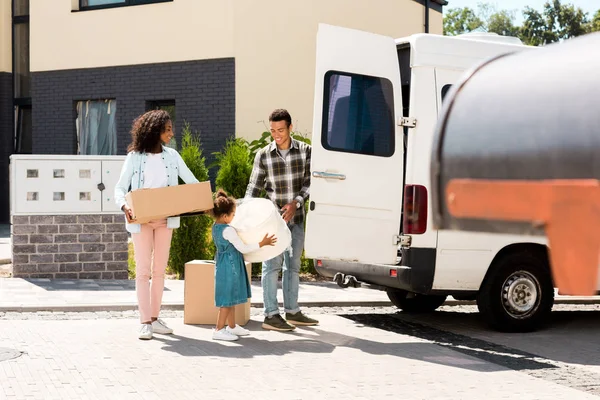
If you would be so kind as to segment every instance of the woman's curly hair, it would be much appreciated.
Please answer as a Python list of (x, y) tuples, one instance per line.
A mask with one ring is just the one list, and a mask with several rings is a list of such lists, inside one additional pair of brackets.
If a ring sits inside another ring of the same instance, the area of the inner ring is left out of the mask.
[(160, 136), (165, 131), (167, 122), (171, 121), (170, 115), (165, 110), (152, 110), (143, 114), (134, 120), (131, 131), (132, 141), (128, 147), (128, 151), (149, 152), (155, 150), (160, 142)]

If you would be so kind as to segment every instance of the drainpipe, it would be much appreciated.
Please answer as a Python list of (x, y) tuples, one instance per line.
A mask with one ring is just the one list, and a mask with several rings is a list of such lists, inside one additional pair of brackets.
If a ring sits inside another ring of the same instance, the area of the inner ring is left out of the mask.
[(429, 24), (430, 26), (429, 20), (429, 16), (430, 0), (425, 0), (425, 33), (429, 33)]

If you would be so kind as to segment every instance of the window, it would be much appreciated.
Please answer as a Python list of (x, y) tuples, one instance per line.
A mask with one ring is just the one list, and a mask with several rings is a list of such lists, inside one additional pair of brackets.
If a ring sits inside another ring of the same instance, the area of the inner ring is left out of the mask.
[(329, 71), (325, 77), (325, 83), (322, 137), (322, 143), (325, 148), (330, 150), (376, 156), (387, 157), (394, 155), (395, 135), (393, 89), (390, 80), (382, 78)]
[(105, 99), (103, 100), (94, 100), (80, 101), (76, 102), (76, 110), (77, 114), (76, 121), (77, 143), (78, 154), (85, 155), (116, 155), (117, 151), (116, 146), (117, 137), (116, 120), (117, 102), (113, 99)]
[(170, 2), (174, 0), (79, 0), (79, 10), (89, 10), (109, 8), (138, 5), (149, 4), (155, 3)]

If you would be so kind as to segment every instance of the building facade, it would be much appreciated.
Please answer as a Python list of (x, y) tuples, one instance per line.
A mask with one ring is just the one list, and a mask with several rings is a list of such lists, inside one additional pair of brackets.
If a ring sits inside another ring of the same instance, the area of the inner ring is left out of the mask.
[(8, 156), (15, 153), (54, 154), (124, 154), (130, 141), (129, 130), (134, 118), (150, 108), (164, 108), (174, 116), (177, 139), (185, 122), (199, 133), (208, 162), (212, 161), (212, 153), (220, 150), (226, 139), (235, 135), (253, 140), (266, 129), (268, 113), (274, 108), (285, 107), (291, 111), (297, 131), (311, 134), (316, 35), (318, 23), (327, 23), (399, 37), (421, 32), (442, 33), (442, 0), (306, 0), (301, 2), (268, 0), (0, 0), (0, 186), (4, 195), (0, 195), (0, 220), (8, 221)]

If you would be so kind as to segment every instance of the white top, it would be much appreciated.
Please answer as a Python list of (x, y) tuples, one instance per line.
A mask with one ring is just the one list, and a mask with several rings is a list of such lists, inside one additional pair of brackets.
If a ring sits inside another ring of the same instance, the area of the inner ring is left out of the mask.
[(166, 187), (168, 182), (167, 172), (167, 168), (162, 159), (162, 153), (147, 153), (147, 159), (144, 171), (144, 179), (143, 188), (159, 188)]
[(234, 245), (234, 246), (240, 253), (244, 254), (252, 252), (258, 250), (260, 247), (259, 243), (245, 244), (238, 235), (234, 228), (228, 225), (223, 231), (223, 238), (227, 240)]

